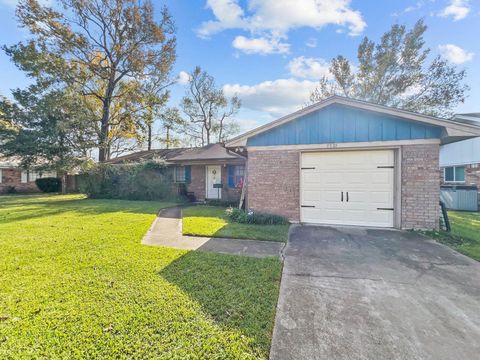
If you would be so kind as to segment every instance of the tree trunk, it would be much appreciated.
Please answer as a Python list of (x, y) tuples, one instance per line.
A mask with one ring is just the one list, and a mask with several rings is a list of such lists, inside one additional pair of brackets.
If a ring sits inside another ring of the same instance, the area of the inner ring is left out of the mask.
[(62, 172), (61, 186), (61, 190), (62, 194), (66, 194), (67, 192), (67, 183), (66, 185), (67, 178), (67, 174), (66, 172)]
[(169, 149), (170, 141), (170, 126), (167, 126), (166, 129), (166, 148)]
[(207, 145), (211, 144), (210, 143), (210, 129), (207, 129), (206, 127), (206, 137)]
[(111, 69), (111, 73), (104, 99), (103, 100), (102, 116), (101, 121), (101, 127), (99, 139), (99, 161), (101, 162), (110, 159), (110, 146), (108, 145), (109, 129), (109, 117), (110, 107), (112, 100), (112, 96), (114, 92), (114, 88), (115, 86), (114, 82), (115, 76), (115, 68)]
[(99, 161), (102, 162), (109, 158), (109, 153), (107, 144), (107, 140), (109, 135), (109, 107), (110, 101), (105, 99), (103, 107), (101, 123), (101, 127), (99, 139)]
[(152, 124), (148, 124), (148, 133), (147, 137), (148, 135), (147, 144), (147, 150), (151, 150), (152, 146)]

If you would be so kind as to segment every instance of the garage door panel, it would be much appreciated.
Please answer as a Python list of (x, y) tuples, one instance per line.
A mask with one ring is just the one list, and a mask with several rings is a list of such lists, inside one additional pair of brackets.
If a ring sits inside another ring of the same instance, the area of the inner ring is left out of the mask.
[(362, 208), (369, 208), (378, 207), (375, 205), (381, 205), (384, 207), (391, 207), (392, 201), (393, 196), (391, 191), (387, 190), (388, 191), (364, 191), (366, 192), (352, 191), (348, 192), (348, 201), (346, 205), (354, 206), (357, 205), (362, 206)]
[(383, 171), (377, 171), (373, 173), (372, 174), (371, 179), (371, 183), (374, 184), (385, 184), (389, 186), (393, 181), (393, 169), (386, 169)]
[[(390, 150), (375, 150), (373, 151), (347, 151), (306, 153), (302, 154), (302, 167), (312, 167), (316, 168), (303, 171), (301, 175), (301, 200), (303, 205), (315, 206), (315, 208), (301, 208), (301, 221), (316, 223), (392, 227), (394, 222), (393, 210), (378, 210), (378, 208), (389, 209), (393, 208), (393, 202), (394, 168), (394, 153)], [(343, 202), (341, 195), (343, 191)]]

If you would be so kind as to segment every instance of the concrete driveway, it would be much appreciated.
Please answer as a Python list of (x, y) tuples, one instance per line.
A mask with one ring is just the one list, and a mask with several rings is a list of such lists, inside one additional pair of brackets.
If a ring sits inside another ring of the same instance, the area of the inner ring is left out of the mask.
[(291, 230), (290, 240), (285, 250), (285, 259), (270, 359), (478, 359), (480, 355), (480, 264), (446, 247), (413, 233), (388, 230), (372, 230), (357, 228), (339, 228), (308, 226), (294, 226)]

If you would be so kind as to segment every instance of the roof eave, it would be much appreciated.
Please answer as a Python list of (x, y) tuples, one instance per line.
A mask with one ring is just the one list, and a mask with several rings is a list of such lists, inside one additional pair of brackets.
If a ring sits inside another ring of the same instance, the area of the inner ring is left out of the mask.
[[(245, 147), (249, 138), (293, 120), (299, 117), (321, 109), (332, 104), (340, 104), (366, 110), (377, 112), (410, 120), (442, 127), (445, 128), (447, 136), (464, 136), (466, 138), (480, 136), (480, 126), (459, 123), (451, 120), (436, 118), (431, 116), (414, 113), (403, 110), (397, 109), (353, 99), (337, 96), (333, 96), (320, 102), (264, 125), (250, 131), (231, 140), (224, 145), (227, 147)], [(456, 133), (454, 135), (449, 134)]]

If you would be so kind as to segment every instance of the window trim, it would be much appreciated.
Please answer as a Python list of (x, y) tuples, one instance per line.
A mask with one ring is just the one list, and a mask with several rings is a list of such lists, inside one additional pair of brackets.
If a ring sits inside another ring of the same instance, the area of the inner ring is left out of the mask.
[[(455, 184), (462, 184), (466, 182), (465, 179), (465, 169), (466, 169), (465, 165), (462, 165), (458, 166), (447, 166), (443, 168), (443, 179), (444, 183)], [(458, 168), (463, 168), (464, 179), (459, 181), (456, 180), (456, 169)], [(452, 168), (453, 170), (453, 180), (447, 180), (446, 177), (446, 169), (448, 168)]]
[(3, 181), (3, 172), (1, 167), (0, 170), (0, 185)]
[(22, 170), (21, 173), (21, 182), (22, 184), (33, 183), (37, 179), (49, 177), (58, 177), (58, 173), (54, 170), (50, 171), (26, 170)]
[[(186, 166), (175, 166), (174, 171), (174, 182), (177, 183), (186, 183)], [(178, 180), (177, 175), (177, 171), (179, 168), (183, 168), (183, 180)]]
[[(234, 168), (234, 172), (233, 176), (234, 184), (235, 187), (238, 187), (240, 183), (240, 179), (242, 179), (242, 184), (245, 178), (245, 172), (246, 168), (245, 165), (235, 165)], [(241, 175), (237, 174), (237, 172), (239, 168), (243, 168), (242, 174)], [(237, 180), (238, 177), (238, 182)]]

